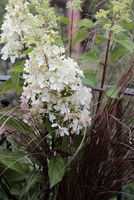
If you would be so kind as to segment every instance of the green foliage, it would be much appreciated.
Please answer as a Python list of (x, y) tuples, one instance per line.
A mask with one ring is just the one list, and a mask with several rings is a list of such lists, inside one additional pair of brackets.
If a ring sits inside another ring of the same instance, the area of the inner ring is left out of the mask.
[(88, 34), (88, 29), (89, 28), (85, 27), (80, 29), (74, 34), (72, 41), (71, 45), (72, 43), (72, 47), (73, 47), (77, 44), (85, 40)]
[(122, 45), (119, 45), (115, 47), (112, 51), (110, 56), (110, 60), (109, 61), (111, 62), (120, 56), (123, 55), (128, 52), (128, 49), (126, 48)]
[(21, 62), (17, 62), (10, 71), (13, 72), (24, 73), (23, 67), (24, 68), (25, 61), (19, 61)]
[[(64, 135), (64, 137), (60, 138), (55, 134), (54, 139), (53, 136), (56, 128), (51, 127), (52, 123), (49, 119), (47, 112), (42, 121), (39, 125), (32, 126), (24, 122), (20, 116), (10, 118), (8, 114), (0, 110), (1, 122), (7, 120), (6, 128), (13, 130), (18, 130), (18, 135), (21, 132), (24, 138), (28, 139), (25, 148), (24, 145), (21, 153), (17, 147), (13, 147), (13, 152), (0, 151), (0, 155), (4, 154), (0, 158), (0, 172), (2, 171), (5, 178), (11, 184), (11, 188), (8, 187), (6, 182), (3, 180), (4, 184), (8, 189), (11, 194), (15, 196), (18, 200), (41, 199), (42, 191), (45, 193), (49, 193), (53, 194), (53, 188), (55, 185), (58, 189), (58, 183), (67, 176), (66, 180), (70, 178), (70, 174), (74, 172), (73, 177), (76, 182), (77, 177), (78, 160), (82, 162), (83, 150), (75, 155), (82, 142), (83, 135), (76, 135), (70, 136)], [(106, 47), (103, 43), (104, 39), (107, 43), (108, 38), (102, 29), (99, 34), (92, 38), (97, 42), (93, 45), (99, 49), (99, 54), (96, 53), (96, 48), (92, 48), (89, 52), (80, 57), (77, 61), (82, 63), (87, 62), (96, 62), (103, 66), (101, 70), (85, 71), (85, 76), (82, 80), (83, 84), (93, 88), (97, 88), (97, 82), (98, 84), (97, 76), (94, 72), (103, 72), (104, 68), (108, 68), (108, 65), (115, 66), (110, 63), (113, 63), (122, 56), (128, 53), (133, 53), (134, 45), (130, 38), (125, 35), (111, 34), (110, 41), (110, 47), (106, 55)], [(82, 27), (74, 35), (72, 39), (72, 47), (73, 47), (86, 39), (89, 33), (89, 28), (93, 29), (101, 26), (107, 23), (111, 25), (111, 15), (109, 19), (100, 19), (93, 23), (93, 21), (88, 19), (82, 19), (74, 25), (77, 27)], [(14, 89), (20, 93), (23, 91), (21, 86), (23, 82), (23, 78), (20, 78), (20, 73), (24, 73), (24, 60), (14, 65), (11, 70), (11, 77), (5, 84), (1, 92), (5, 92), (10, 89)], [(122, 87), (118, 84), (112, 87), (108, 87), (106, 91), (101, 87), (101, 92), (106, 95), (101, 104), (99, 110), (102, 111), (108, 103), (109, 99), (119, 99), (119, 93)], [(59, 38), (55, 38), (54, 44), (64, 48), (64, 42), (70, 39), (63, 37), (63, 41)], [(122, 26), (130, 30), (133, 30), (133, 24), (125, 21), (118, 23)], [(62, 16), (58, 20), (68, 26), (70, 26), (70, 20), (67, 18)], [(9, 200), (6, 194), (0, 185), (0, 199)], [(72, 95), (68, 92), (62, 90), (61, 96), (66, 98)], [(35, 48), (32, 46), (23, 53), (27, 56)], [(66, 168), (67, 163), (74, 155), (73, 164), (71, 163), (67, 169)], [(106, 66), (104, 66), (104, 61), (108, 56)], [(33, 119), (32, 124), (36, 123), (36, 119)], [(36, 141), (34, 146), (31, 145), (34, 140)], [(44, 108), (48, 104), (44, 101)], [(30, 151), (26, 148), (29, 146), (31, 147)], [(28, 37), (24, 41), (28, 41)], [(49, 199), (53, 199), (53, 197), (49, 197)], [(3, 110), (8, 112), (10, 110)], [(59, 117), (57, 111), (57, 118)], [(51, 136), (54, 140), (52, 142)], [(81, 145), (84, 147), (85, 143)], [(109, 33), (107, 30), (107, 36)], [(46, 148), (48, 151), (45, 152)], [(45, 160), (46, 162), (41, 162)], [(45, 177), (44, 175), (45, 170)]]
[(24, 50), (24, 54), (26, 54), (27, 55), (33, 51), (34, 47), (32, 47), (28, 48), (25, 52)]
[(96, 35), (95, 37), (95, 41), (98, 45), (103, 39), (108, 39), (105, 37), (100, 35)]
[(18, 86), (15, 86), (14, 83), (10, 83), (12, 84), (8, 84), (5, 86), (4, 87), (2, 90), (3, 93), (9, 91), (7, 90), (13, 89), (20, 93), (20, 95), (23, 91), (22, 87)]
[(65, 163), (63, 158), (58, 155), (54, 156), (53, 156), (50, 161), (48, 165), (48, 172), (50, 183), (50, 188), (51, 188), (59, 182), (61, 181), (63, 176), (65, 172)]
[(123, 21), (119, 24), (131, 30), (133, 30), (134, 27), (132, 23), (129, 22), (129, 24), (127, 21)]
[(89, 72), (85, 74), (85, 78), (82, 78), (82, 80), (83, 84), (91, 87), (96, 88), (97, 86), (97, 79), (96, 74), (92, 73), (93, 72)]
[(16, 72), (12, 72), (11, 74), (12, 82), (14, 85), (14, 86), (18, 86), (19, 84), (20, 73)]
[(128, 36), (122, 35), (121, 36), (117, 36), (113, 38), (112, 39), (118, 43), (122, 44), (125, 48), (126, 48), (132, 53), (134, 48), (134, 44)]
[[(24, 195), (26, 200), (27, 199), (29, 195), (30, 199), (31, 199), (33, 195), (39, 197), (40, 193), (36, 189), (37, 185), (42, 183), (43, 178), (38, 172), (34, 172), (34, 168), (32, 163), (30, 159), (27, 157), (28, 155), (22, 151), (14, 150), (14, 152), (10, 151), (4, 151), (4, 149), (0, 151), (1, 155), (2, 155), (0, 159), (0, 172), (2, 172), (2, 176), (1, 179), (3, 182), (4, 188), (6, 188), (9, 190), (10, 194), (14, 196), (18, 199), (23, 199)], [(3, 187), (0, 193), (0, 194), (5, 196), (4, 200), (6, 199), (9, 200), (7, 197), (6, 192), (4, 192)], [(31, 193), (30, 191), (35, 191)], [(10, 188), (9, 186), (10, 184), (11, 186)], [(0, 198), (2, 198), (1, 195)]]
[(60, 21), (65, 24), (69, 26), (70, 24), (70, 20), (67, 18), (63, 16), (59, 18)]
[(118, 99), (119, 98), (118, 94), (120, 90), (120, 89), (119, 85), (117, 85), (113, 87), (108, 87), (108, 89), (106, 91), (107, 96), (109, 96), (111, 98), (117, 98)]
[(98, 61), (97, 57), (95, 56), (94, 52), (89, 52), (85, 54), (84, 55), (76, 61), (81, 62), (94, 61)]
[(64, 48), (64, 44), (62, 40), (60, 38), (56, 38), (54, 43), (59, 46)]
[(9, 91), (7, 90), (13, 89), (21, 94), (23, 91), (22, 87), (21, 86), (24, 82), (25, 81), (21, 78), (20, 77), (20, 73), (24, 73), (23, 67), (24, 69), (24, 63), (26, 62), (22, 61), (19, 61), (21, 62), (16, 63), (10, 71), (11, 71), (11, 78), (8, 79), (4, 84), (2, 88), (2, 91), (3, 93)]
[(92, 21), (88, 19), (83, 19), (81, 20), (74, 25), (77, 27), (82, 27), (83, 26), (89, 28), (93, 27), (94, 25)]

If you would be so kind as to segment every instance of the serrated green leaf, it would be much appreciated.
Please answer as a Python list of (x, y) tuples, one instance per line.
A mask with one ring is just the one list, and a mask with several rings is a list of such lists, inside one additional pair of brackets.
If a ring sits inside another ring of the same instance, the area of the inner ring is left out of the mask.
[(85, 40), (88, 34), (88, 29), (89, 28), (85, 27), (81, 29), (80, 29), (74, 34), (71, 45), (72, 45), (73, 48), (76, 44), (77, 44)]
[(29, 48), (25, 51), (23, 53), (27, 55), (33, 51), (34, 47), (33, 46)]
[(113, 49), (110, 56), (110, 61), (109, 59), (110, 62), (117, 58), (118, 57), (128, 52), (128, 49), (126, 48), (122, 45), (119, 45)]
[(117, 36), (114, 38), (111, 39), (121, 44), (131, 52), (133, 52), (134, 46), (134, 45), (131, 40), (128, 36), (123, 35), (121, 36)]
[(67, 18), (63, 16), (61, 16), (59, 20), (65, 24), (69, 26), (70, 24), (70, 20)]
[(98, 61), (97, 57), (95, 56), (94, 52), (89, 52), (85, 54), (76, 61), (81, 62), (95, 61)]
[(15, 86), (12, 82), (11, 84), (7, 84), (2, 90), (2, 92), (6, 92), (11, 89), (14, 89), (15, 90), (21, 94), (23, 91), (22, 87), (19, 86)]
[(14, 86), (18, 86), (19, 84), (20, 73), (16, 72), (12, 72), (11, 74), (12, 82), (14, 85)]
[(81, 20), (75, 24), (76, 27), (80, 27), (84, 26), (90, 28), (94, 26), (94, 24), (91, 20), (87, 19), (83, 19)]
[(65, 172), (65, 168), (64, 167), (65, 165), (64, 160), (61, 156), (57, 155), (55, 156), (53, 156), (50, 161), (48, 165), (48, 172), (50, 183), (50, 188), (51, 188), (59, 182), (61, 181)]
[(107, 88), (106, 92), (107, 96), (109, 96), (111, 98), (115, 98), (119, 99), (118, 92), (119, 94), (120, 89), (119, 85), (115, 85), (117, 86)]
[(95, 37), (95, 41), (98, 45), (103, 39), (107, 39), (107, 37), (99, 35), (96, 35)]
[(85, 74), (85, 78), (82, 78), (82, 83), (85, 85), (95, 88), (97, 87), (97, 79), (96, 74), (89, 72)]
[(54, 43), (59, 46), (64, 48), (64, 44), (62, 40), (60, 38), (56, 38)]

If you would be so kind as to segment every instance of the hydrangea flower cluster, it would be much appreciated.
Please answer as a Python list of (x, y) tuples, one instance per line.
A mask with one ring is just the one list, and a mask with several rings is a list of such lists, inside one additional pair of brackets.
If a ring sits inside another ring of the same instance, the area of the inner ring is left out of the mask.
[[(54, 9), (49, 7), (49, 0), (37, 0), (35, 1), (31, 0), (31, 4), (27, 1), (20, 0), (14, 1), (16, 0), (9, 0), (9, 2), (6, 7), (7, 12), (5, 18), (4, 22), (1, 29), (3, 33), (1, 35), (1, 43), (5, 43), (5, 44), (1, 51), (2, 55), (2, 59), (6, 60), (9, 56), (10, 58), (12, 63), (14, 63), (16, 58), (21, 58), (26, 56), (22, 52), (23, 48), (25, 51), (24, 44), (27, 44), (27, 48), (31, 46), (30, 45), (35, 43), (35, 40), (38, 40), (35, 34), (35, 30), (40, 39), (40, 41), (44, 42), (45, 38), (44, 39), (44, 34), (49, 34), (53, 39), (57, 37), (58, 36), (58, 32), (52, 30), (52, 27), (56, 29), (58, 28), (57, 22), (56, 21), (57, 19), (54, 13)], [(37, 15), (33, 15), (30, 11), (34, 5)], [(43, 27), (48, 27), (46, 28)]]
[(115, 33), (113, 34), (119, 34), (125, 31), (121, 26), (116, 24), (112, 26), (112, 27), (111, 29), (111, 24), (105, 24), (103, 27), (104, 29), (108, 31), (111, 30)]
[[(56, 134), (61, 136), (73, 134), (79, 134), (84, 127), (90, 125), (91, 119), (89, 110), (90, 108), (90, 103), (92, 96), (90, 90), (83, 86), (80, 78), (83, 77), (83, 72), (79, 68), (77, 64), (73, 59), (65, 57), (65, 49), (54, 44), (55, 38), (59, 37), (58, 32), (55, 31), (57, 27), (56, 18), (53, 9), (49, 8), (49, 0), (37, 0), (35, 1), (31, 0), (31, 3), (21, 0), (16, 1), (10, 0), (7, 8), (7, 13), (5, 21), (2, 27), (3, 32), (1, 36), (2, 41), (6, 43), (2, 50), (4, 60), (5, 58), (10, 57), (13, 63), (17, 57), (24, 57), (24, 50), (29, 49), (24, 69), (26, 73), (23, 76), (25, 81), (21, 98), (22, 103), (21, 105), (23, 109), (29, 109), (29, 103), (32, 107), (31, 109), (33, 113), (44, 115), (48, 117), (52, 124), (51, 126), (56, 128)], [(34, 15), (29, 12), (30, 6), (35, 4), (36, 2), (36, 11), (38, 14)]]
[(102, 10), (104, 9), (99, 9), (99, 13), (98, 11), (95, 16), (97, 20), (98, 19), (103, 18), (107, 18), (107, 14), (111, 11)]
[[(119, 26), (119, 22), (123, 20), (127, 22), (128, 23), (129, 23), (133, 20), (130, 19), (130, 8), (132, 4), (133, 0), (110, 0), (111, 5), (112, 3), (112, 12), (116, 13), (116, 22), (115, 20), (113, 27), (112, 25), (112, 29), (111, 28), (111, 24), (105, 24), (103, 28), (107, 30), (108, 32), (111, 29), (113, 32), (114, 34), (121, 33), (124, 31), (125, 31), (125, 28), (124, 30), (120, 24)], [(99, 12), (97, 12), (95, 16), (96, 18), (97, 19), (104, 18), (109, 20), (107, 15), (111, 12), (111, 10), (106, 10), (108, 11), (101, 9), (100, 8)]]
[(65, 7), (73, 9), (74, 10), (78, 10), (82, 11), (81, 7), (81, 3), (85, 0), (71, 0), (67, 2), (67, 6)]

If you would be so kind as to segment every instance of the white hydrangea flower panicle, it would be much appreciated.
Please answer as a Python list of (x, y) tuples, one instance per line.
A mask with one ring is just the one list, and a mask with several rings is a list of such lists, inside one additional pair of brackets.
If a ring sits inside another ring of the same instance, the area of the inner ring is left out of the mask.
[[(90, 109), (90, 104), (92, 96), (91, 91), (82, 85), (81, 79), (84, 75), (82, 70), (80, 70), (78, 65), (71, 57), (65, 58), (65, 48), (57, 46), (54, 42), (57, 36), (59, 37), (57, 30), (56, 16), (55, 16), (53, 8), (49, 8), (49, 0), (36, 0), (35, 3), (43, 6), (37, 6), (36, 12), (37, 10), (38, 15), (33, 15), (29, 10), (31, 4), (34, 5), (34, 1), (32, 0), (30, 5), (27, 1), (20, 0), (16, 1), (10, 0), (7, 9), (7, 18), (6, 18), (2, 28), (3, 33), (1, 34), (2, 42), (6, 42), (6, 43), (2, 50), (4, 60), (9, 57), (10, 57), (13, 63), (16, 58), (25, 56), (24, 51), (26, 46), (29, 51), (24, 66), (24, 72), (23, 77), (25, 81), (21, 98), (21, 107), (24, 109), (29, 109), (29, 103), (30, 105), (30, 109), (33, 114), (37, 115), (37, 113), (41, 116), (48, 115), (52, 128), (56, 129), (55, 134), (61, 136), (80, 133), (84, 127), (89, 126), (91, 122)], [(7, 25), (11, 20), (11, 24), (7, 29)]]
[[(58, 35), (58, 31), (52, 31), (52, 27), (56, 30), (57, 30), (58, 26), (56, 21), (57, 17), (55, 16), (54, 9), (49, 7), (49, 1), (51, 0), (37, 0), (30, 3), (28, 1), (18, 0), (17, 1), (9, 0), (9, 2), (7, 6), (6, 7), (6, 11), (7, 11), (4, 22), (1, 28), (2, 32), (1, 37), (1, 43), (5, 43), (5, 46), (4, 46), (1, 51), (2, 57), (5, 61), (9, 56), (11, 60), (14, 64), (16, 58), (21, 58), (27, 56), (21, 52), (24, 51), (32, 45), (34, 44), (38, 44), (40, 42), (44, 44), (49, 38), (50, 35), (51, 37), (50, 44)], [(31, 14), (30, 9), (31, 4), (36, 5), (35, 8), (37, 13), (37, 15)], [(44, 12), (45, 14), (45, 21), (44, 18)], [(25, 43), (26, 47), (25, 49), (24, 45)], [(41, 2), (41, 6), (38, 6), (37, 5), (40, 5)], [(37, 37), (38, 34), (38, 39)]]

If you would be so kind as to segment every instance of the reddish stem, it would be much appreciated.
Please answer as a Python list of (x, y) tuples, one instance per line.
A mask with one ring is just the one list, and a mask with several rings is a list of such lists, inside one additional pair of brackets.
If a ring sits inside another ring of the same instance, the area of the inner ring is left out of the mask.
[(72, 51), (72, 46), (71, 46), (73, 34), (73, 8), (71, 11), (71, 21), (70, 30), (70, 34), (69, 47), (69, 56), (71, 59)]
[[(25, 43), (22, 45), (24, 46), (23, 50), (25, 51), (29, 48), (28, 47), (27, 48)], [(27, 55), (26, 54), (26, 59), (30, 60), (29, 59), (29, 56)], [(24, 38), (24, 34), (22, 30), (22, 38)]]
[[(102, 63), (103, 67), (103, 72), (101, 84), (101, 90), (103, 88), (106, 75), (106, 69), (109, 64), (108, 61), (108, 57), (110, 45), (110, 41), (112, 32), (112, 30), (111, 30), (114, 24), (116, 13), (113, 13), (113, 17), (111, 25), (111, 27), (108, 38), (107, 42), (107, 46), (106, 51), (105, 60), (103, 64)], [(100, 106), (102, 94), (103, 94), (103, 91), (100, 91), (98, 100), (98, 104), (96, 112), (96, 115), (98, 111)]]

